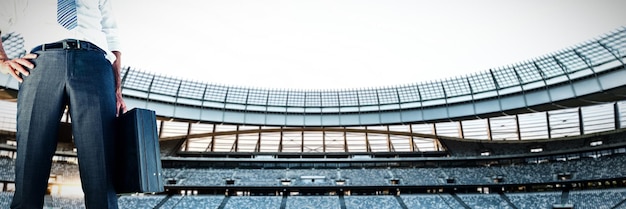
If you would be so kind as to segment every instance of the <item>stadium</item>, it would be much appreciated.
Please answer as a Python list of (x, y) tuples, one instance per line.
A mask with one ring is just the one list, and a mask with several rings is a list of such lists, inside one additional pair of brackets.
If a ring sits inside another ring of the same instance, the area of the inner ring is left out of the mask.
[[(387, 87), (334, 90), (294, 90), (228, 86), (168, 77), (127, 67), (122, 72), (123, 93), (128, 106), (156, 110), (165, 192), (153, 194), (122, 194), (119, 198), (120, 208), (440, 208), (626, 208), (626, 52), (626, 28), (620, 28), (605, 35), (547, 55), (495, 69), (433, 81)], [(46, 200), (49, 208), (83, 208), (75, 149), (72, 142), (69, 115), (64, 114)], [(8, 208), (14, 187), (15, 124), (18, 83), (8, 75), (0, 74), (0, 183), (0, 208)], [(23, 54), (18, 36), (9, 34), (1, 40), (13, 57)]]

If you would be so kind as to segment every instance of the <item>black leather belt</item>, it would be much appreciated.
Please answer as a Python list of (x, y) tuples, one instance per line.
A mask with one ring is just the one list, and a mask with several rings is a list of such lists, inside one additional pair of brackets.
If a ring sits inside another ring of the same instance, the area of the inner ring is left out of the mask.
[(33, 51), (37, 51), (58, 50), (87, 50), (98, 51), (106, 54), (106, 52), (94, 44), (90, 42), (73, 39), (67, 39), (58, 42), (43, 44), (34, 48)]

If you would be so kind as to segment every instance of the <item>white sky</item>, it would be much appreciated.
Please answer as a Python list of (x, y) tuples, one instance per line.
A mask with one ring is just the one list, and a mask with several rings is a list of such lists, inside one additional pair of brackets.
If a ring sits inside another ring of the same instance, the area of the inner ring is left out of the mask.
[(116, 0), (115, 5), (124, 44), (123, 65), (178, 78), (221, 84), (250, 87), (292, 89), (336, 89), (393, 86), (464, 75), (520, 62), (575, 45), (597, 37), (626, 25), (626, 0), (431, 0), (220, 0), (175, 0), (164, 1), (142, 0)]

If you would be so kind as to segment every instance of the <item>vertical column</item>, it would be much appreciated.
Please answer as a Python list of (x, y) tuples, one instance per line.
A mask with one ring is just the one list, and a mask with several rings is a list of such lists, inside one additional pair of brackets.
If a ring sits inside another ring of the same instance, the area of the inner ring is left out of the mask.
[(579, 130), (579, 135), (584, 135), (584, 122), (583, 118), (582, 109), (581, 107), (578, 107), (578, 114)]
[(459, 133), (459, 138), (464, 138), (464, 130), (463, 126), (462, 121), (458, 121), (458, 127), (459, 131), (458, 129)]
[(325, 127), (322, 127), (322, 143), (323, 153), (326, 153), (326, 134)]
[(551, 125), (549, 117), (549, 112), (545, 112), (546, 118), (547, 129), (548, 139), (549, 139), (553, 138), (551, 136)]
[(387, 144), (388, 152), (392, 152), (393, 149), (392, 148), (393, 146), (392, 145), (391, 138), (390, 129), (389, 125), (386, 125), (387, 133), (387, 138), (386, 136), (387, 142)]
[(614, 120), (615, 128), (616, 130), (621, 128), (621, 118), (619, 106), (617, 102), (616, 101), (613, 105), (614, 116)]
[(414, 134), (412, 126), (414, 124), (409, 124), (409, 129), (410, 133), (409, 142), (410, 150), (411, 152), (415, 152), (415, 146), (413, 136), (414, 138), (413, 134)]
[(521, 133), (519, 119), (519, 115), (516, 114), (515, 116), (516, 126), (516, 133), (518, 137), (518, 141), (519, 140), (523, 139), (521, 137)]
[(492, 130), (491, 125), (490, 118), (487, 118), (486, 123), (487, 121), (487, 130), (488, 140), (491, 141), (493, 140), (492, 134)]
[(349, 150), (348, 146), (347, 139), (346, 127), (343, 127), (344, 131), (343, 130), (344, 146), (344, 150), (345, 152), (349, 152)]
[[(215, 134), (213, 134), (212, 138), (211, 136), (211, 141), (210, 145), (211, 143), (210, 151), (213, 152), (214, 152), (214, 149), (216, 142), (215, 143), (216, 138)], [(216, 128), (217, 124), (213, 124), (212, 133), (214, 133), (216, 132)]]

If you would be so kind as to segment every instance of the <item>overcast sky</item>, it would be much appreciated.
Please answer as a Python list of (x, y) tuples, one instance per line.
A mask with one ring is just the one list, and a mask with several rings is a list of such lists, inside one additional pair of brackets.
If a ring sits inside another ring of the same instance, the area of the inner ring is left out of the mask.
[(336, 89), (393, 86), (452, 77), (497, 68), (538, 57), (600, 36), (626, 25), (626, 0), (530, 0), (517, 1), (499, 0), (300, 0), (187, 0), (165, 1), (141, 0), (116, 0), (115, 5), (124, 45), (123, 64), (142, 70), (185, 79), (221, 84), (250, 87), (292, 89)]

